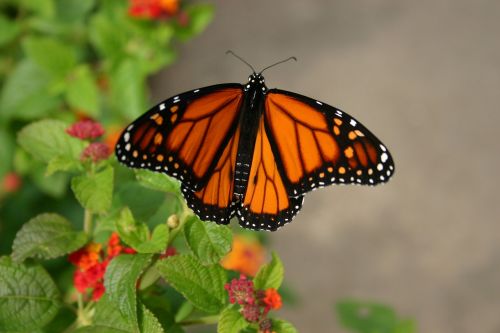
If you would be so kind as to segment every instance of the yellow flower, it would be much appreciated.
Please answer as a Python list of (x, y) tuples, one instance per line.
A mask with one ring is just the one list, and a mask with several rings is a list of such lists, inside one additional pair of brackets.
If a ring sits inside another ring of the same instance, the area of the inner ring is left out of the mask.
[(264, 264), (265, 258), (265, 250), (257, 240), (245, 237), (236, 234), (233, 238), (232, 249), (221, 262), (221, 264), (224, 268), (237, 271), (248, 276), (255, 276), (260, 267)]

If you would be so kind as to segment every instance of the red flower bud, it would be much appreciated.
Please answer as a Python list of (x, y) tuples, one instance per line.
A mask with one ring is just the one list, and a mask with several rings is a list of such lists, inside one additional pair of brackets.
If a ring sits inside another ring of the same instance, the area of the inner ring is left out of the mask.
[(105, 131), (104, 130), (100, 123), (90, 120), (83, 120), (75, 123), (69, 127), (66, 131), (69, 135), (83, 140), (88, 139), (94, 139), (99, 137), (103, 135)]
[(94, 142), (90, 144), (84, 149), (84, 150), (81, 155), (81, 160), (83, 161), (89, 159), (90, 159), (94, 162), (98, 162), (102, 160), (106, 159), (110, 156), (111, 152), (111, 151), (107, 145), (103, 143), (99, 142)]

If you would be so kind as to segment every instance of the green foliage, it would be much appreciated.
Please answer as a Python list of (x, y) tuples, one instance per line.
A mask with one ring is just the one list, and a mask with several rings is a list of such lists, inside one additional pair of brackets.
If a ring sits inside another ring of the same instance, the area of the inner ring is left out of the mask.
[(40, 266), (27, 266), (15, 263), (8, 257), (0, 257), (0, 331), (14, 332), (34, 330), (45, 325), (56, 315), (60, 305), (60, 296), (55, 284), (45, 270)]
[(144, 254), (138, 254), (136, 255), (121, 255), (113, 259), (106, 270), (105, 281), (105, 286), (108, 296), (109, 301), (114, 304), (122, 316), (127, 322), (130, 327), (137, 330), (139, 327), (139, 323), (137, 315), (137, 308), (136, 285), (137, 280), (143, 271), (150, 262), (152, 255)]
[(244, 318), (240, 312), (236, 310), (231, 307), (228, 307), (222, 311), (218, 324), (217, 329), (217, 333), (238, 333), (249, 326), (249, 324)]
[(166, 279), (177, 291), (183, 295), (199, 309), (205, 312), (214, 314), (220, 312), (224, 307), (226, 303), (226, 294), (224, 288), (224, 284), (226, 281), (226, 274), (220, 265), (216, 264), (212, 265), (204, 266), (198, 259), (191, 255), (181, 254), (158, 261), (156, 266), (162, 277)]
[(17, 234), (12, 247), (12, 259), (17, 262), (21, 262), (27, 258), (31, 257), (35, 257), (47, 259), (55, 258), (72, 252), (84, 246), (87, 241), (87, 236), (84, 232), (76, 231), (67, 219), (57, 214), (49, 213), (45, 213), (37, 216), (26, 223)]
[(256, 275), (254, 279), (254, 284), (256, 289), (265, 289), (272, 288), (277, 289), (280, 287), (283, 280), (284, 272), (284, 268), (282, 263), (280, 259), (277, 254), (273, 252), (271, 262), (267, 264), (262, 266)]
[(344, 300), (337, 303), (336, 308), (337, 315), (342, 325), (346, 328), (353, 332), (360, 333), (412, 333), (416, 332), (416, 325), (412, 320), (399, 318), (393, 309), (385, 305), (376, 303), (364, 302), (353, 300)]
[(156, 226), (151, 235), (146, 224), (135, 221), (129, 208), (124, 208), (121, 212), (119, 217), (116, 222), (116, 227), (121, 239), (130, 246), (140, 253), (157, 253), (161, 252), (167, 248), (168, 237), (169, 235), (169, 230), (165, 224), (161, 224)]
[(192, 216), (187, 219), (183, 230), (189, 247), (195, 255), (204, 265), (215, 264), (219, 262), (227, 254), (231, 248), (232, 238), (232, 234), (230, 230), (227, 226), (219, 225), (212, 223), (207, 223), (200, 220), (196, 216)]
[(112, 200), (113, 188), (113, 181), (114, 169), (108, 165), (101, 171), (94, 173), (84, 174), (73, 178), (71, 182), (71, 187), (77, 199), (83, 207), (93, 212), (97, 212), (101, 213), (104, 212), (110, 208)]

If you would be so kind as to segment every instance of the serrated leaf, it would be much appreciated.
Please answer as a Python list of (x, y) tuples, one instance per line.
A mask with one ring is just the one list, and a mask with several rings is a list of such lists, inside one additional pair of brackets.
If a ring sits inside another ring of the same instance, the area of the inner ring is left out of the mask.
[(277, 254), (273, 252), (271, 262), (262, 266), (256, 275), (253, 281), (256, 289), (262, 289), (264, 290), (270, 288), (278, 289), (280, 287), (283, 280), (284, 272), (284, 268), (282, 263), (280, 259)]
[(58, 156), (53, 158), (48, 162), (45, 176), (50, 176), (59, 171), (75, 171), (82, 170), (82, 166), (80, 162), (73, 158), (66, 156)]
[(47, 272), (40, 266), (27, 266), (15, 263), (8, 257), (0, 257), (0, 331), (24, 332), (35, 330), (42, 327), (49, 322), (57, 313), (60, 307), (60, 295), (55, 284)]
[(136, 222), (129, 208), (125, 207), (120, 213), (120, 215), (116, 222), (116, 227), (119, 235), (122, 240), (128, 245), (132, 247), (137, 246), (142, 243), (147, 241), (149, 232), (148, 228), (145, 224)]
[(224, 309), (221, 314), (219, 320), (217, 328), (217, 333), (238, 333), (249, 326), (249, 324), (238, 310), (231, 308), (233, 307), (229, 307)]
[(113, 190), (113, 179), (114, 171), (111, 166), (107, 166), (102, 171), (91, 174), (87, 174), (74, 177), (71, 182), (71, 187), (77, 199), (83, 207), (97, 213), (99, 213), (107, 211), (111, 205)]
[(410, 320), (400, 320), (393, 309), (385, 305), (371, 302), (362, 302), (354, 300), (344, 300), (337, 303), (336, 307), (337, 315), (342, 325), (346, 328), (358, 333), (370, 333), (374, 332), (381, 333), (413, 333), (415, 330), (415, 325), (412, 325)]
[(86, 233), (74, 230), (70, 222), (60, 215), (51, 213), (45, 213), (37, 216), (26, 223), (18, 232), (14, 241), (13, 246), (12, 259), (17, 262), (21, 262), (27, 258), (32, 257), (36, 257), (46, 259), (55, 258), (74, 251), (84, 246), (87, 241)]
[(3, 88), (0, 100), (0, 117), (8, 119), (9, 118), (28, 120), (36, 119), (45, 115), (51, 110), (56, 108), (60, 104), (60, 99), (49, 93), (48, 86), (50, 81), (47, 74), (31, 61), (26, 59), (19, 62), (7, 78)]
[(159, 191), (176, 194), (180, 194), (180, 183), (176, 180), (162, 173), (155, 172), (148, 170), (144, 169), (140, 169), (135, 172), (137, 180), (141, 183), (140, 184), (148, 188)]
[(203, 264), (212, 264), (219, 263), (222, 258), (230, 251), (232, 242), (232, 231), (226, 226), (220, 225), (210, 222), (204, 222), (195, 216), (190, 216), (187, 220), (184, 227), (184, 232), (186, 240), (190, 248)]
[(95, 80), (89, 68), (87, 67), (79, 67), (69, 78), (66, 89), (66, 98), (69, 105), (73, 108), (95, 118), (99, 116), (99, 91)]
[(199, 309), (208, 313), (217, 313), (222, 310), (226, 303), (226, 294), (224, 288), (224, 284), (227, 278), (226, 273), (220, 265), (216, 265), (204, 266), (198, 259), (191, 255), (185, 255), (181, 254), (166, 258), (157, 262), (156, 267), (162, 276), (180, 293), (190, 301)]
[(27, 37), (23, 42), (23, 49), (29, 58), (49, 74), (57, 78), (61, 78), (67, 75), (76, 64), (76, 56), (73, 48), (69, 45), (48, 37)]
[(140, 306), (140, 332), (155, 333), (164, 333), (164, 330), (158, 319), (145, 305), (141, 303)]
[(18, 143), (27, 151), (32, 155), (39, 160), (47, 163), (56, 158), (61, 157), (78, 160), (85, 144), (84, 142), (68, 135), (65, 131), (68, 126), (64, 122), (56, 120), (47, 120), (34, 122), (24, 127), (18, 134)]
[(139, 330), (139, 323), (137, 313), (136, 283), (138, 279), (143, 271), (151, 261), (152, 255), (146, 254), (135, 254), (133, 255), (120, 255), (114, 258), (107, 267), (104, 279), (104, 283), (109, 300), (117, 307), (122, 316), (133, 329)]
[(121, 332), (127, 332), (132, 330), (132, 328), (124, 317), (122, 316), (116, 303), (111, 301), (109, 298), (108, 292), (106, 292), (97, 303), (95, 307), (95, 314), (93, 318), (93, 325), (94, 325), (100, 328), (105, 328), (118, 330)]
[(290, 323), (286, 321), (278, 319), (272, 319), (272, 331), (278, 333), (298, 333), (298, 330)]

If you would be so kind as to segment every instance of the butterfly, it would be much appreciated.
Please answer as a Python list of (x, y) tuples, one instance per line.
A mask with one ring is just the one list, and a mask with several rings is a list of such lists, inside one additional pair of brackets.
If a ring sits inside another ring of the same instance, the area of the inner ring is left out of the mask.
[(219, 84), (188, 91), (161, 102), (126, 127), (117, 143), (115, 151), (118, 160), (129, 167), (150, 169), (180, 179), (182, 193), (189, 207), (203, 220), (213, 221), (219, 224), (228, 224), (232, 216), (237, 216), (241, 226), (249, 229), (274, 231), (292, 220), (302, 207), (305, 193), (332, 184), (349, 184), (372, 185), (386, 182), (394, 174), (394, 164), (391, 155), (385, 145), (357, 120), (339, 109), (314, 99), (284, 90), (267, 88), (261, 72), (285, 60), (266, 68), (258, 73), (246, 61), (232, 53), (253, 69), (246, 84), (233, 83)]

